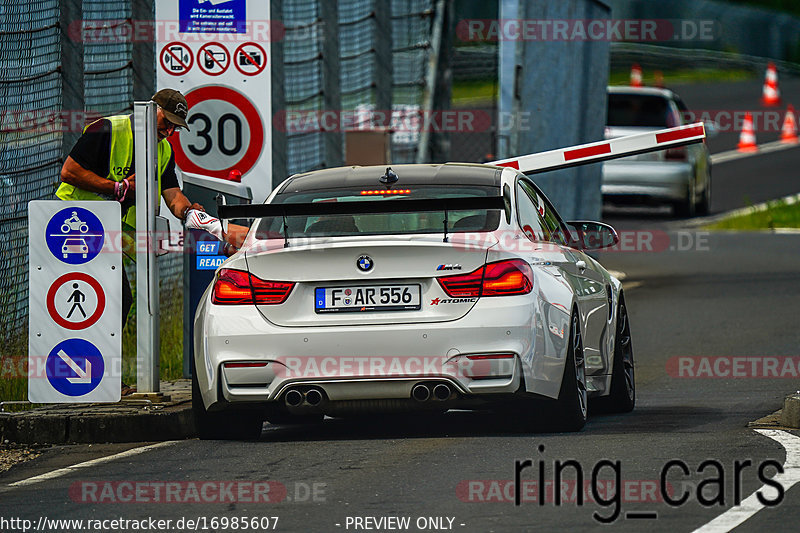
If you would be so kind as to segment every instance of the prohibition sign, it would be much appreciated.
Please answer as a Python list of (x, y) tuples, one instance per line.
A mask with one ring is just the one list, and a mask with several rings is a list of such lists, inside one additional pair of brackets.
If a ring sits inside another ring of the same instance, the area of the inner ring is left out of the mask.
[(191, 50), (186, 44), (176, 41), (168, 44), (163, 48), (160, 54), (160, 63), (163, 70), (168, 74), (175, 76), (181, 76), (187, 74), (193, 64), (193, 55)]
[[(235, 51), (233, 57), (234, 65), (243, 75), (254, 76), (263, 72), (267, 64), (267, 54), (262, 46), (253, 42), (241, 44)], [(255, 67), (255, 71), (245, 70), (245, 68), (251, 68)], [(254, 48), (246, 49), (246, 47), (253, 47)], [(261, 61), (257, 61), (260, 57)]]
[[(227, 179), (230, 171), (237, 168), (243, 175), (253, 168), (257, 162), (263, 149), (264, 135), (264, 129), (259, 112), (251, 102), (241, 93), (228, 87), (216, 85), (211, 85), (198, 88), (188, 92), (185, 96), (190, 109), (187, 120), (192, 123), (193, 113), (192, 108), (201, 103), (217, 100), (231, 104), (240, 112), (246, 120), (250, 136), (246, 143), (246, 149), (240, 159), (226, 169), (207, 169), (192, 161), (184, 150), (183, 142), (179, 138), (178, 142), (172, 143), (176, 161), (181, 171), (196, 173), (219, 178)], [(208, 133), (210, 139), (214, 141), (214, 136)]]
[(226, 47), (218, 43), (211, 42), (204, 45), (199, 49), (197, 57), (198, 65), (201, 71), (210, 76), (218, 76), (224, 73), (228, 68), (230, 64), (230, 56)]
[[(52, 319), (59, 325), (70, 330), (78, 330), (87, 328), (96, 323), (104, 311), (106, 298), (102, 287), (96, 279), (84, 273), (76, 272), (61, 275), (51, 286), (47, 293), (46, 302), (48, 312)], [(55, 306), (55, 297), (58, 290), (62, 285), (72, 281), (82, 281), (90, 285), (95, 291), (97, 298), (97, 305), (93, 314), (81, 322), (72, 322), (67, 320), (60, 315)]]

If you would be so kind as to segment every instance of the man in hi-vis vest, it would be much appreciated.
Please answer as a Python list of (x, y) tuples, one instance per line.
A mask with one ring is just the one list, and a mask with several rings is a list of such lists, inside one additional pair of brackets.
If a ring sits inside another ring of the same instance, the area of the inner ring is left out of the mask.
[[(132, 115), (120, 115), (102, 118), (88, 125), (68, 156), (61, 170), (61, 183), (55, 195), (62, 200), (115, 200), (121, 203), (123, 233), (131, 234), (136, 228), (135, 198), (135, 178)], [(188, 128), (186, 121), (188, 107), (185, 97), (175, 89), (162, 89), (151, 98), (158, 106), (157, 114), (158, 154), (158, 185), (160, 193), (171, 212), (190, 228), (203, 229), (224, 241), (222, 226), (218, 220), (205, 214), (202, 206), (189, 200), (180, 189), (175, 172), (175, 160), (173, 150), (167, 139), (178, 128)], [(130, 285), (123, 267), (122, 322), (124, 326), (133, 301)], [(126, 245), (125, 254), (135, 261), (135, 251)], [(136, 240), (123, 238), (129, 246)], [(198, 218), (202, 220), (202, 225), (197, 224)]]

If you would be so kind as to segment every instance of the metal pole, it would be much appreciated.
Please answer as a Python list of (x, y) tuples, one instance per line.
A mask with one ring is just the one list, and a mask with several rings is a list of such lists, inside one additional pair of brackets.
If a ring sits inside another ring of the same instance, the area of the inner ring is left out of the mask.
[[(445, 4), (444, 0), (437, 0), (435, 7), (435, 12), (432, 26), (431, 47), (429, 52), (425, 82), (422, 110), (426, 115), (432, 112), (440, 51), (445, 12)], [(430, 132), (428, 127), (423, 124), (419, 139), (416, 159), (416, 163), (424, 163), (428, 162), (430, 152), (429, 147)]]
[(69, 154), (81, 133), (85, 121), (83, 113), (84, 109), (84, 51), (83, 40), (79, 38), (81, 34), (67, 31), (72, 28), (81, 28), (83, 17), (83, 0), (61, 0), (60, 5), (59, 23), (61, 27), (61, 66), (61, 85), (62, 107), (67, 118), (68, 123), (64, 125), (64, 131), (62, 139), (62, 151), (64, 158)]
[(160, 384), (159, 321), (158, 265), (156, 259), (156, 243), (154, 238), (155, 220), (155, 212), (159, 195), (156, 172), (157, 158), (157, 137), (156, 104), (152, 102), (135, 102), (133, 123), (134, 133), (136, 180), (136, 260), (137, 298), (136, 302), (137, 332), (137, 393), (158, 393)]

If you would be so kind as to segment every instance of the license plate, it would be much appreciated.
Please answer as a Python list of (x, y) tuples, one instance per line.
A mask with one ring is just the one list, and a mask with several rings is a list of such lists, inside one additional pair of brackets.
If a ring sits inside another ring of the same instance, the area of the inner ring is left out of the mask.
[(315, 313), (389, 311), (420, 310), (421, 290), (420, 285), (382, 285), (380, 286), (324, 287), (315, 288)]

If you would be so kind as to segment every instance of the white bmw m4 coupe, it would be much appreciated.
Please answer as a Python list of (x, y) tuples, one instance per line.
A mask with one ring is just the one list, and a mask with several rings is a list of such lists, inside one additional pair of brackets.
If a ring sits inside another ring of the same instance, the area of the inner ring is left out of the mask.
[(621, 283), (585, 252), (613, 246), (619, 241), (612, 227), (591, 221), (564, 222), (531, 178), (510, 167), (450, 163), (446, 164), (332, 168), (290, 177), (275, 189), (263, 205), (220, 206), (221, 218), (254, 219), (242, 249), (222, 264), (202, 298), (195, 317), (193, 407), (201, 438), (256, 438), (264, 423), (317, 423), (326, 416), (343, 417), (377, 413), (418, 413), (473, 409), (513, 412), (520, 421), (546, 419), (565, 432), (583, 429), (590, 400), (608, 411), (629, 412), (635, 404), (634, 363), (630, 328)]

